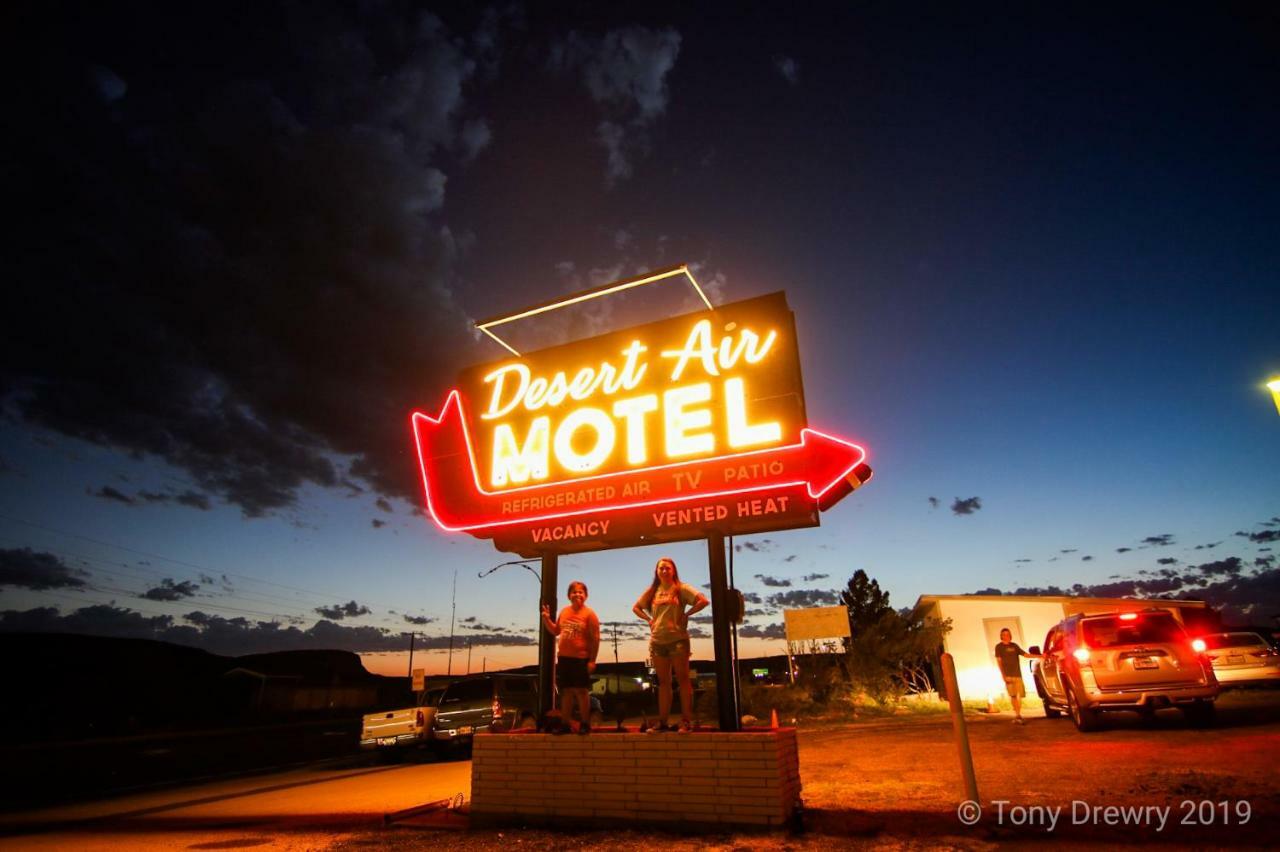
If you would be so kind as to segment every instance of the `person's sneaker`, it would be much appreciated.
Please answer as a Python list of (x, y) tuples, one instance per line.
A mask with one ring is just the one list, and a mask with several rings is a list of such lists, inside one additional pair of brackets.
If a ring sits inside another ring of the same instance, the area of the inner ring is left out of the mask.
[(684, 734), (690, 734), (692, 729), (689, 720), (681, 720), (677, 729), (677, 733)]
[(1014, 724), (1022, 725), (1025, 724), (1025, 720), (1019, 716), (1013, 720)]
[(667, 732), (669, 730), (669, 726), (664, 723), (660, 723), (649, 728), (647, 733), (651, 734), (655, 734)]

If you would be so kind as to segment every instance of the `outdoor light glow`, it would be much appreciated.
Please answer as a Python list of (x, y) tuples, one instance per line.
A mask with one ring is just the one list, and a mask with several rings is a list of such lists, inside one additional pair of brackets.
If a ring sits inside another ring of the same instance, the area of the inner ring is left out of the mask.
[(1120, 620), (1124, 620), (1129, 621), (1136, 620), (1138, 614), (1131, 612), (1127, 612), (1119, 615)]
[(1280, 413), (1280, 378), (1271, 379), (1267, 384), (1267, 388), (1271, 391), (1278, 413)]
[[(687, 527), (786, 528), (815, 525), (819, 514), (870, 477), (863, 448), (807, 427), (793, 317), (782, 293), (774, 293), (722, 306), (711, 316), (699, 311), (466, 369), (436, 417), (418, 411), (411, 417), (429, 514), (442, 529), (504, 538), (533, 536), (533, 541), (621, 541), (670, 540)], [(553, 307), (546, 305), (515, 316), (533, 316)]]
[(1206, 651), (1207, 646), (1204, 640), (1200, 638), (1196, 638), (1192, 640), (1191, 645), (1194, 651), (1198, 653), (1202, 653)]

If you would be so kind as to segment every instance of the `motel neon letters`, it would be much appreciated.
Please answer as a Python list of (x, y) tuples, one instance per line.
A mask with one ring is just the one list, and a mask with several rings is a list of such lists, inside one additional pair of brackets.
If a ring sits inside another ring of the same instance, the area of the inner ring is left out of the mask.
[[(675, 365), (655, 365), (656, 371), (669, 367), (670, 386), (661, 392), (635, 393), (649, 370), (648, 347), (634, 339), (620, 352), (621, 364), (606, 359), (596, 367), (581, 367), (570, 380), (564, 369), (549, 377), (534, 374), (529, 366), (520, 362), (505, 364), (484, 375), (483, 382), (492, 388), (488, 406), (479, 415), (481, 421), (494, 421), (488, 484), (495, 487), (548, 480), (554, 464), (569, 475), (598, 471), (617, 452), (624, 454), (626, 466), (642, 467), (656, 458), (659, 462), (715, 454), (717, 442), (711, 428), (717, 413), (724, 418), (728, 448), (735, 451), (776, 444), (782, 439), (781, 425), (776, 421), (748, 422), (745, 378), (738, 376), (711, 381), (740, 367), (758, 364), (765, 359), (777, 338), (777, 330), (770, 330), (763, 339), (748, 327), (735, 334), (736, 323), (729, 323), (717, 342), (713, 337), (709, 318), (696, 321), (680, 349), (657, 353)], [(553, 411), (534, 416), (522, 437), (505, 417), (519, 407), (529, 412)], [(690, 382), (684, 374), (691, 362), (704, 380)], [(650, 419), (661, 424), (656, 430), (659, 446), (651, 446)]]
[(466, 369), (438, 415), (414, 414), (413, 421), (429, 511), (441, 527), (493, 538), (499, 547), (517, 552), (588, 549), (701, 537), (710, 524), (730, 534), (744, 523), (753, 530), (816, 525), (818, 500), (864, 461), (861, 447), (807, 428), (793, 318), (782, 293), (776, 293)]

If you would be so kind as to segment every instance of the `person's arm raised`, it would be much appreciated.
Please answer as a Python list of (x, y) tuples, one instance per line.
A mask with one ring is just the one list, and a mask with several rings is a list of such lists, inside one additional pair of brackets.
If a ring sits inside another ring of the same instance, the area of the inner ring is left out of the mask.
[(560, 635), (560, 626), (550, 618), (550, 607), (545, 604), (541, 608), (542, 621), (546, 629), (553, 635)]

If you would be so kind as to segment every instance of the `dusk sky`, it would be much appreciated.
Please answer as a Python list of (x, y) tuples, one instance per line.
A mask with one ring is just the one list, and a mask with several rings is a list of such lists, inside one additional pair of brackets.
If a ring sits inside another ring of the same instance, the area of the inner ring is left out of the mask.
[[(537, 581), (519, 566), (477, 576), (511, 557), (465, 535), (438, 532), (426, 518), (408, 414), (437, 411), (460, 368), (506, 354), (472, 327), (476, 320), (601, 283), (685, 262), (718, 304), (784, 289), (796, 317), (810, 425), (863, 443), (876, 478), (823, 516), (821, 528), (736, 539), (735, 578), (750, 601), (742, 654), (781, 653), (781, 609), (830, 603), (855, 569), (867, 570), (902, 608), (921, 595), (1056, 588), (1092, 594), (1185, 594), (1225, 605), (1237, 620), (1267, 625), (1280, 608), (1280, 414), (1264, 383), (1280, 374), (1280, 17), (1268, 4), (1133, 4), (1093, 11), (1043, 5), (766, 4), (365, 4), (24, 4), (10, 19), (22, 71), (11, 106), (12, 257), (0, 350), (0, 630), (55, 630), (168, 639), (230, 655), (307, 646), (357, 650), (373, 672), (404, 674), (406, 631), (420, 631), (418, 664), (443, 671), (457, 571), (455, 670), (475, 669), (535, 662)], [(560, 580), (583, 579), (602, 622), (626, 622), (622, 659), (643, 657), (642, 624), (629, 613), (660, 555), (673, 555), (686, 582), (707, 583), (704, 543), (563, 557)], [(694, 295), (676, 280), (612, 298), (582, 314), (519, 329), (532, 346), (696, 309)], [(711, 657), (710, 624), (693, 655)]]

